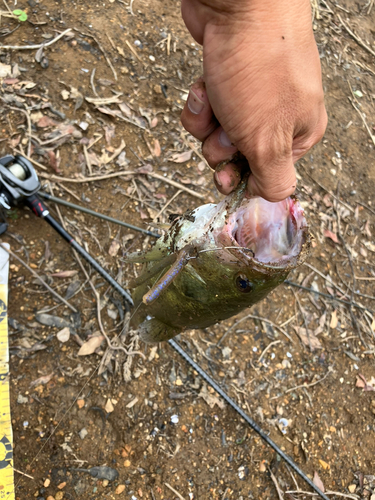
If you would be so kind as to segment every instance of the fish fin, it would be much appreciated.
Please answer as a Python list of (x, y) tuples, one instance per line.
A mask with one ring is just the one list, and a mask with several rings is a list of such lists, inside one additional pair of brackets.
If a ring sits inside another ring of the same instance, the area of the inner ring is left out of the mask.
[(149, 343), (156, 343), (168, 340), (172, 338), (178, 334), (181, 330), (177, 328), (168, 325), (162, 322), (155, 318), (151, 318), (153, 319), (148, 319), (141, 323), (139, 327), (139, 335), (142, 341)]
[(160, 272), (162, 272), (165, 268), (171, 266), (176, 260), (178, 254), (174, 253), (166, 256), (159, 261), (156, 261), (154, 265), (148, 268), (144, 271), (137, 277), (129, 281), (128, 288), (135, 288), (146, 282), (146, 281), (150, 279)]
[(158, 261), (164, 259), (167, 253), (167, 249), (165, 248), (162, 249), (155, 245), (151, 250), (146, 251), (142, 251), (130, 253), (126, 255), (125, 262), (131, 262), (138, 263)]

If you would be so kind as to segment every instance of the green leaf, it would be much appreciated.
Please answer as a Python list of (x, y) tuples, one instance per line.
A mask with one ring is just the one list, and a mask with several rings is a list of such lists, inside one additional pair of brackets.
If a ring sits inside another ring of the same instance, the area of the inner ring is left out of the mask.
[(18, 20), (22, 22), (26, 21), (28, 17), (26, 12), (22, 10), (18, 9), (17, 9), (13, 11), (13, 14), (18, 17)]

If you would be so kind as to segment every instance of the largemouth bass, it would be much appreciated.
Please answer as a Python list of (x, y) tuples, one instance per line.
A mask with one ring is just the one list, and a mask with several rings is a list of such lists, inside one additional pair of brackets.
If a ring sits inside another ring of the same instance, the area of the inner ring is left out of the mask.
[(245, 193), (246, 182), (241, 182), (238, 188), (218, 204), (206, 204), (186, 213), (172, 223), (165, 235), (159, 238), (153, 248), (145, 254), (141, 252), (127, 255), (129, 261), (146, 263), (142, 274), (128, 285), (134, 289), (133, 296), (135, 311), (132, 323), (139, 328), (141, 338), (147, 342), (160, 342), (171, 338), (186, 329), (204, 328), (234, 315), (259, 301), (286, 279), (289, 272), (304, 261), (308, 254), (310, 237), (303, 210), (296, 198), (292, 197), (278, 203), (271, 203), (261, 198), (246, 198)]

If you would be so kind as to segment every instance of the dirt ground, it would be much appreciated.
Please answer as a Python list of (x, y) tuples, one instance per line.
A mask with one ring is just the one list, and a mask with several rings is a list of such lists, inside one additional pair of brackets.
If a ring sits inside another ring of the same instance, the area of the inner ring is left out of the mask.
[[(309, 261), (291, 274), (289, 280), (314, 292), (284, 284), (251, 310), (211, 328), (185, 333), (178, 338), (182, 346), (311, 478), (331, 493), (330, 498), (375, 499), (375, 368), (374, 243), (375, 219), (374, 192), (375, 9), (372, 2), (314, 0), (313, 24), (321, 58), (329, 124), (323, 141), (297, 165), (299, 180), (298, 195), (308, 216), (314, 241)], [(276, 455), (199, 377), (167, 343), (149, 347), (127, 332), (122, 338), (128, 349), (141, 352), (125, 359), (123, 352), (107, 349), (104, 341), (92, 355), (78, 356), (80, 346), (100, 332), (95, 296), (70, 247), (46, 224), (21, 205), (8, 212), (9, 229), (1, 238), (79, 312), (62, 305), (13, 257), (11, 261), (9, 304), (11, 364), (11, 403), (14, 445), (16, 497), (21, 500), (35, 498), (42, 500), (118, 498), (141, 499), (310, 499), (309, 488)], [(146, 229), (153, 219), (166, 223), (169, 216), (221, 198), (213, 186), (210, 169), (203, 162), (198, 144), (183, 129), (178, 119), (190, 84), (202, 73), (202, 53), (181, 22), (178, 0), (111, 0), (100, 3), (79, 1), (22, 0), (8, 7), (26, 10), (29, 20), (21, 23), (8, 17), (1, 17), (0, 43), (17, 46), (46, 43), (70, 27), (71, 31), (44, 50), (0, 49), (0, 65), (11, 65), (12, 74), (0, 80), (0, 156), (28, 150), (31, 129), (31, 157), (46, 192)], [(125, 253), (151, 245), (152, 238), (65, 207), (59, 209), (66, 227), (124, 287), (138, 267), (124, 262)], [(101, 317), (105, 331), (114, 340), (124, 327), (122, 302), (104, 280), (84, 265), (101, 299)], [(100, 466), (109, 467), (119, 475), (111, 480), (92, 477), (86, 470)], [(45, 326), (40, 310), (54, 316), (54, 326)], [(99, 177), (126, 170), (134, 173), (105, 179)], [(59, 219), (56, 205), (49, 203), (52, 215)], [(352, 302), (352, 308), (336, 299)]]

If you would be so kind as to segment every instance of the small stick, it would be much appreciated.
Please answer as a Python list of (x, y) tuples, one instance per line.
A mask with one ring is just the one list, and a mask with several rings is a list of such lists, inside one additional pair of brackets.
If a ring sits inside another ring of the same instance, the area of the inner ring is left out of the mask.
[(184, 497), (171, 486), (167, 483), (164, 483), (166, 487), (167, 486), (175, 495), (177, 495), (180, 500), (184, 500)]
[(127, 39), (125, 42), (133, 54), (144, 66), (145, 67), (147, 67), (147, 64), (143, 62), (141, 58), (139, 56), (136, 51), (131, 45)]
[(219, 340), (215, 346), (219, 346), (229, 333), (239, 324), (247, 319), (254, 319), (262, 321), (269, 324), (280, 331), (292, 342), (293, 342), (292, 338), (289, 335), (285, 330), (271, 321), (262, 317), (257, 316), (253, 315), (250, 314), (239, 320), (231, 327), (229, 328)]
[(69, 28), (50, 41), (49, 42), (36, 45), (15, 46), (7, 45), (9, 46), (1, 45), (0, 44), (0, 51), (2, 50), (1, 49), (8, 50), (31, 50), (38, 49), (42, 47), (47, 47), (51, 45), (60, 39), (64, 36), (69, 32), (71, 31), (71, 28)]
[(68, 307), (74, 312), (79, 312), (75, 308), (54, 290), (40, 277), (36, 271), (35, 271), (30, 267), (18, 256), (13, 252), (12, 251), (7, 249), (4, 244), (0, 243), (0, 246), (9, 254), (14, 258), (20, 262), (24, 267), (40, 281), (42, 285), (46, 287), (54, 296)]
[(67, 188), (62, 184), (61, 183), (57, 183), (59, 187), (68, 193), (78, 201), (81, 202), (82, 200), (72, 191)]
[(276, 341), (271, 342), (263, 351), (260, 356), (258, 360), (258, 362), (259, 364), (266, 353), (272, 345), (275, 345), (281, 342), (280, 340), (276, 340)]
[(79, 31), (77, 28), (75, 28), (73, 29), (82, 35), (91, 38), (95, 41), (98, 46), (100, 50), (104, 56), (107, 62), (107, 63), (112, 71), (116, 81), (118, 80), (117, 74), (109, 58), (97, 38), (93, 35)]
[(31, 148), (31, 119), (29, 113), (25, 110), (21, 108), (10, 107), (8, 108), (14, 111), (19, 111), (26, 115), (28, 126), (28, 153), (27, 153), (30, 158)]
[(86, 146), (84, 144), (83, 146), (83, 150), (86, 163), (86, 165), (89, 171), (89, 175), (92, 175), (92, 168), (91, 163)]
[[(145, 175), (137, 171), (121, 171), (115, 173), (92, 177), (87, 177), (75, 179), (60, 177), (54, 175), (40, 174), (41, 177), (46, 178), (50, 180), (59, 182), (76, 183), (81, 183), (97, 181), (103, 180), (116, 177), (132, 175)], [(188, 193), (193, 196), (203, 200), (205, 197), (179, 183), (162, 175), (155, 173), (150, 172), (146, 174), (148, 175), (180, 189)]]
[(276, 478), (272, 472), (270, 468), (268, 468), (271, 478), (275, 486), (279, 499), (280, 500), (284, 500), (284, 496), (282, 491), (278, 483)]
[(351, 98), (348, 98), (353, 107), (357, 112), (361, 118), (362, 121), (374, 145), (375, 145), (375, 136), (372, 134), (370, 129), (364, 117), (362, 112), (356, 106)]
[(338, 13), (338, 17), (342, 25), (351, 37), (361, 46), (371, 54), (374, 56), (375, 56), (375, 51), (374, 51), (364, 43), (362, 39), (351, 30), (345, 23), (342, 19), (340, 15)]
[[(335, 495), (356, 500), (360, 498), (358, 495), (353, 494), (351, 495), (338, 492), (331, 491), (327, 491), (326, 490), (325, 495)], [(289, 490), (284, 493), (295, 494), (302, 494), (312, 496), (317, 496), (317, 493), (315, 493), (299, 490)]]
[(90, 78), (90, 82), (93, 92), (95, 96), (99, 97), (99, 96), (96, 90), (94, 80), (96, 69), (95, 67), (92, 71)]
[(45, 166), (33, 159), (29, 156), (27, 155), (23, 152), (14, 148), (15, 151), (19, 154), (23, 156), (30, 161), (30, 162), (43, 170), (48, 170), (46, 166)]
[[(323, 377), (316, 381), (312, 383), (308, 384), (302, 384), (291, 388), (285, 391), (284, 394), (288, 393), (294, 390), (301, 388), (305, 388), (314, 386), (324, 381), (328, 376), (331, 372), (330, 369)], [(346, 338), (345, 340), (347, 340)]]
[(35, 479), (34, 477), (23, 472), (13, 467), (13, 470), (18, 473), (33, 480)]

